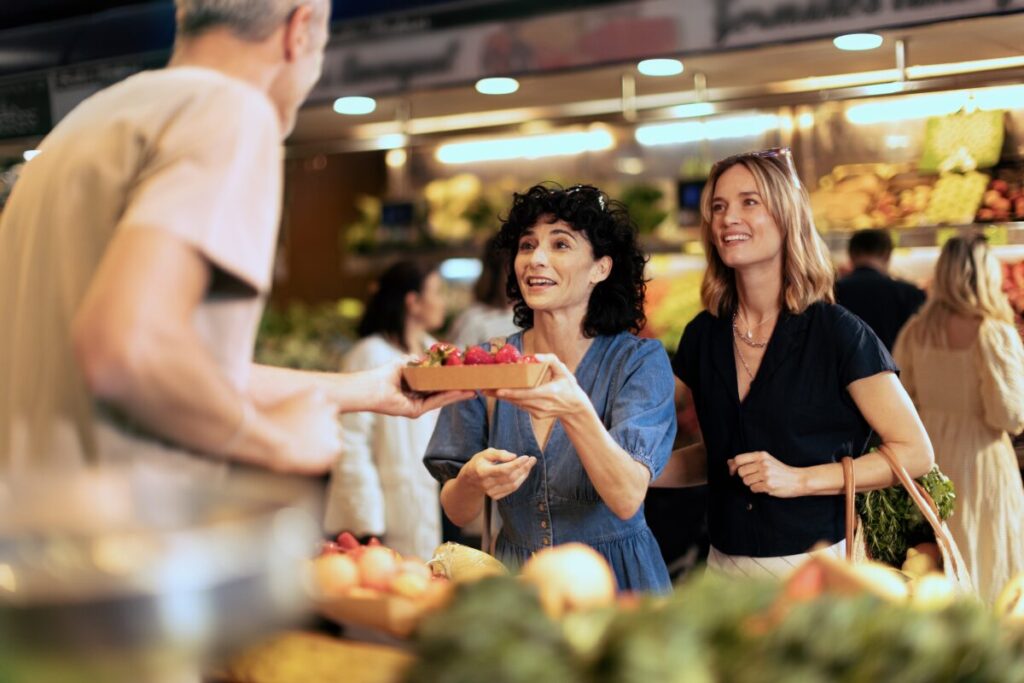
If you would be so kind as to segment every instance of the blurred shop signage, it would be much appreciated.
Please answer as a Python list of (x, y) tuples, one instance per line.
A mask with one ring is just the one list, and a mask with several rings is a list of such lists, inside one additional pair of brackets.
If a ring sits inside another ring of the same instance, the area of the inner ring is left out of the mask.
[(954, 17), (959, 17), (1005, 11), (1014, 4), (1014, 0), (711, 0), (714, 5), (714, 37), (716, 46), (758, 43), (787, 38), (820, 36), (824, 30), (831, 34), (854, 29), (868, 29)]
[(49, 78), (50, 96), (54, 123), (58, 122), (79, 103), (96, 92), (145, 69), (159, 66), (166, 61), (165, 56), (154, 56), (150, 58), (139, 58), (114, 62), (71, 66), (52, 71)]
[(446, 27), (434, 25), (423, 17), (367, 38), (349, 34), (329, 45), (322, 78), (311, 98), (320, 103), (351, 92), (368, 95), (471, 82), (483, 76), (526, 73), (618, 63), (655, 55), (674, 55), (736, 47), (749, 47), (782, 41), (831, 36), (843, 33), (1002, 13), (1024, 9), (1024, 0), (687, 0), (635, 0), (631, 2), (604, 2), (575, 10)]
[(50, 98), (46, 78), (21, 79), (0, 83), (0, 139), (7, 138), (33, 137), (43, 135), (48, 132), (51, 126)]

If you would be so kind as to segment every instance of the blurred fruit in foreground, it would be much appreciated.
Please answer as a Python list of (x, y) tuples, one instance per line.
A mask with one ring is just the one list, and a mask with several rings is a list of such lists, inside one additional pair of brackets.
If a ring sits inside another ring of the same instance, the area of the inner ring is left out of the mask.
[(601, 607), (615, 602), (616, 582), (610, 567), (604, 557), (588, 546), (578, 543), (569, 543), (537, 551), (522, 568), (522, 576), (524, 580), (535, 585), (539, 592), (541, 604), (551, 617), (558, 618), (567, 612)]

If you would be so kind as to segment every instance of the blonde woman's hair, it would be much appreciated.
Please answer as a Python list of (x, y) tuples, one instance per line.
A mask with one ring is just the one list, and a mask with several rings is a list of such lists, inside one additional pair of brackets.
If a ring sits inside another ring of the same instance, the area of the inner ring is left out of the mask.
[(986, 240), (980, 236), (952, 238), (945, 243), (937, 262), (928, 300), (914, 321), (913, 332), (919, 341), (942, 347), (945, 343), (945, 322), (949, 315), (998, 320), (1009, 323), (1014, 321), (1013, 311), (1006, 296), (1002, 290), (1002, 269), (997, 259), (993, 256)]
[(834, 302), (835, 272), (825, 244), (815, 228), (807, 192), (798, 179), (788, 148), (743, 154), (719, 161), (712, 169), (701, 197), (701, 237), (708, 264), (701, 286), (702, 305), (715, 316), (728, 315), (739, 305), (734, 271), (724, 263), (717, 251), (711, 226), (713, 197), (718, 180), (729, 168), (742, 164), (754, 177), (758, 191), (772, 217), (783, 233), (782, 287), (781, 306), (791, 313), (800, 313), (817, 301)]

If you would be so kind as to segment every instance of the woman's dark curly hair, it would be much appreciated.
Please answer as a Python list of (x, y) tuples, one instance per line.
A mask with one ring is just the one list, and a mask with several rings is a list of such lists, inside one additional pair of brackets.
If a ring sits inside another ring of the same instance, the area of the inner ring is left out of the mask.
[(522, 193), (515, 193), (512, 205), (497, 235), (498, 245), (506, 251), (509, 267), (507, 294), (514, 307), (516, 325), (526, 329), (533, 327), (533, 310), (528, 307), (519, 288), (514, 266), (521, 236), (541, 220), (552, 223), (561, 220), (586, 237), (592, 247), (595, 260), (610, 255), (613, 263), (609, 277), (596, 285), (591, 295), (582, 329), (586, 336), (611, 335), (624, 331), (639, 332), (646, 322), (644, 307), (646, 288), (644, 269), (647, 258), (637, 243), (637, 229), (623, 204), (610, 199), (595, 186), (579, 185), (564, 189), (560, 186), (539, 184)]

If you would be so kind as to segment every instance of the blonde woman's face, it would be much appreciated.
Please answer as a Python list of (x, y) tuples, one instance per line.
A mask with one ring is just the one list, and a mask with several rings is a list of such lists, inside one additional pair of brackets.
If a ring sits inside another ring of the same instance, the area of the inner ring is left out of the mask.
[(752, 266), (776, 263), (781, 267), (783, 240), (782, 232), (769, 211), (765, 199), (761, 195), (753, 175), (743, 164), (736, 164), (727, 169), (717, 180), (711, 203), (711, 230), (713, 243), (725, 265), (734, 269), (741, 269)]

